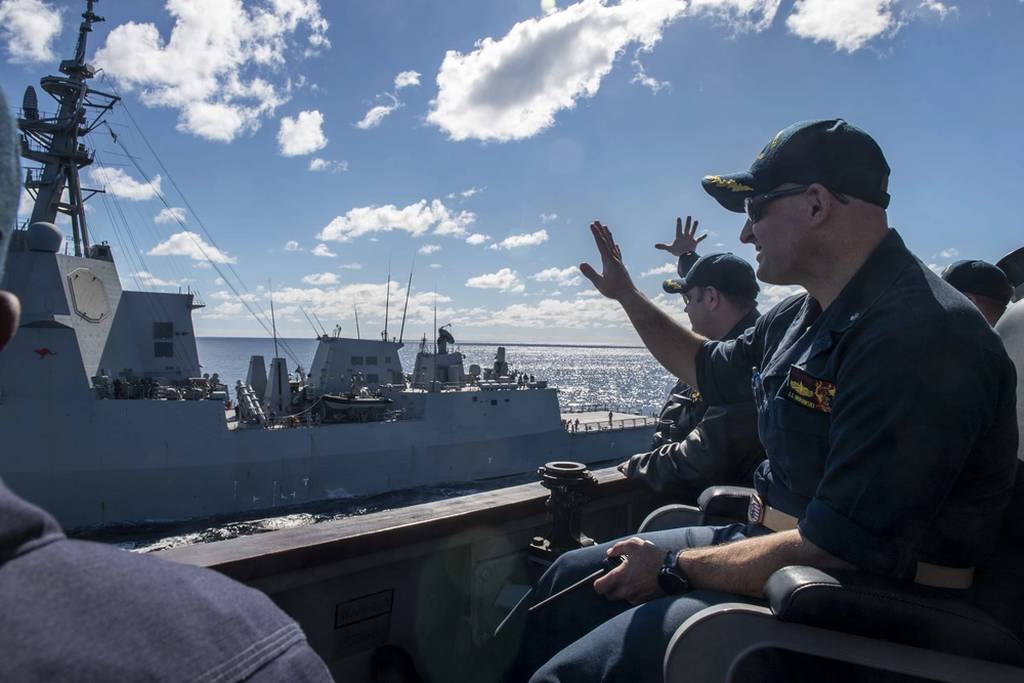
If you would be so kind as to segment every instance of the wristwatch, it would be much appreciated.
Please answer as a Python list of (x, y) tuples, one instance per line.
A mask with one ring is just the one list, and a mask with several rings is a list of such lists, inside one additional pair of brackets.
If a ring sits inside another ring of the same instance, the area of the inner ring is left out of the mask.
[(677, 561), (678, 551), (673, 550), (669, 550), (666, 554), (662, 567), (659, 572), (658, 579), (659, 586), (667, 595), (679, 595), (688, 592), (691, 588), (688, 577), (678, 567)]

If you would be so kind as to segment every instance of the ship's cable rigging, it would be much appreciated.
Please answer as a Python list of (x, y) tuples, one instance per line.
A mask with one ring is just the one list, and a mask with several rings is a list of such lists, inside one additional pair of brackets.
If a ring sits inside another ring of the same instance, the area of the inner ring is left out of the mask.
[[(256, 322), (260, 325), (269, 336), (274, 336), (270, 325), (267, 324), (267, 314), (249, 291), (241, 277), (229, 262), (224, 262), (234, 279), (244, 291), (244, 296), (220, 266), (220, 263), (212, 258), (200, 241), (193, 238), (187, 225), (176, 215), (171, 214), (172, 218), (188, 236), (194, 245)], [(220, 250), (210, 232), (192, 206), (155, 150), (151, 145), (122, 99), (122, 107), (136, 131), (200, 227), (214, 249)], [(121, 148), (125, 156), (167, 209), (173, 208), (165, 196), (153, 182), (116, 133), (110, 127), (109, 123), (105, 122), (111, 135), (111, 140)], [(288, 343), (283, 339), (278, 341), (289, 357), (297, 366), (302, 364)], [(109, 84), (109, 79), (104, 75), (103, 80)], [(255, 310), (250, 303), (257, 305)]]

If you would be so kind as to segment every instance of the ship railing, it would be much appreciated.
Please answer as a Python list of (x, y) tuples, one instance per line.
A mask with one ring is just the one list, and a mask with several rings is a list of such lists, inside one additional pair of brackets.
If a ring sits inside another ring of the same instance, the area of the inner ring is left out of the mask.
[(606, 403), (589, 403), (585, 404), (572, 404), (564, 406), (561, 411), (563, 414), (570, 413), (603, 412), (624, 412), (619, 406)]
[(658, 419), (651, 417), (633, 417), (631, 418), (614, 419), (609, 421), (598, 421), (576, 424), (575, 420), (563, 420), (563, 426), (569, 433), (614, 431), (652, 426), (658, 425)]

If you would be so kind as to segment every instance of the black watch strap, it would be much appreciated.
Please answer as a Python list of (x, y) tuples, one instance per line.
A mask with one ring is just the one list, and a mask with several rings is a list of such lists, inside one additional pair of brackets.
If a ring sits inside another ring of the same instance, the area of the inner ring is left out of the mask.
[(679, 570), (677, 562), (678, 551), (674, 550), (669, 550), (666, 554), (663, 564), (658, 576), (659, 587), (668, 595), (679, 595), (690, 590), (689, 580), (683, 572)]

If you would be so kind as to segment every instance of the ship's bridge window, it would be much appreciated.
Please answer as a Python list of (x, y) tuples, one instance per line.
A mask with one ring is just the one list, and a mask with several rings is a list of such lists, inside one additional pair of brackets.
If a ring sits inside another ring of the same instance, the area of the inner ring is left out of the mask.
[(363, 365), (363, 357), (361, 356), (352, 356), (351, 359), (351, 365)]
[(173, 344), (170, 342), (154, 342), (154, 356), (158, 358), (165, 357), (174, 357), (173, 348)]
[(153, 339), (169, 339), (173, 338), (174, 327), (172, 322), (153, 322)]
[(365, 376), (368, 383), (379, 383), (379, 375), (377, 374), (369, 373)]
[(367, 356), (366, 355), (365, 360), (366, 365), (377, 365), (378, 363), (378, 358), (375, 356)]

